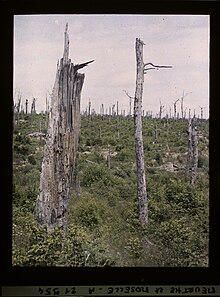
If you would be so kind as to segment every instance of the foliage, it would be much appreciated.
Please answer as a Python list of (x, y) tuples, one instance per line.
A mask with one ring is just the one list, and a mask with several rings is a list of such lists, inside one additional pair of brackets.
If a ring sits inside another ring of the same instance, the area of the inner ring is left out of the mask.
[[(208, 145), (208, 121), (198, 122), (199, 144), (198, 172), (195, 184), (191, 185), (183, 170), (177, 171), (166, 169), (166, 165), (173, 164), (184, 169), (187, 150), (187, 120), (169, 120), (167, 128), (165, 119), (143, 118), (143, 137), (148, 201), (149, 223), (144, 227), (140, 226), (138, 204), (136, 196), (136, 164), (134, 146), (134, 134), (133, 119), (129, 117), (103, 116), (97, 115), (89, 116), (82, 116), (78, 155), (75, 172), (75, 176), (80, 182), (80, 195), (76, 195), (73, 188), (68, 217), (68, 227), (65, 235), (62, 230), (56, 228), (53, 232), (47, 233), (44, 226), (37, 225), (34, 220), (34, 210), (37, 196), (39, 192), (39, 184), (44, 142), (28, 135), (39, 131), (39, 122), (41, 121), (42, 131), (46, 129), (47, 121), (47, 116), (43, 114), (37, 114), (32, 116), (26, 115), (23, 122), (15, 126), (13, 138), (13, 191), (12, 195), (13, 211), (13, 265), (20, 266), (53, 266), (92, 267), (110, 266), (197, 267), (208, 267), (209, 208)], [(155, 129), (157, 125), (157, 139), (155, 139)], [(109, 164), (107, 160), (108, 154), (110, 159)]]

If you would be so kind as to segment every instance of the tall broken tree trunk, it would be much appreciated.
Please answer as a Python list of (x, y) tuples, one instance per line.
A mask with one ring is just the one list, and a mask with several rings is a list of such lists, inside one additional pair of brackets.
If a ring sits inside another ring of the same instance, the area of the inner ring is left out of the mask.
[(77, 72), (78, 69), (82, 68), (92, 61), (78, 65), (74, 65), (68, 57), (69, 47), (68, 23), (65, 30), (64, 47), (64, 54), (58, 66), (55, 82), (51, 98), (51, 105), (46, 142), (44, 149), (44, 154), (40, 179), (40, 193), (37, 198), (35, 213), (36, 221), (40, 224), (46, 224), (48, 232), (52, 230), (56, 227), (60, 227), (65, 230), (67, 226), (67, 213), (69, 205), (76, 155), (77, 150), (80, 125), (80, 100), (81, 92), (84, 80), (84, 75)]
[(144, 159), (143, 141), (142, 136), (142, 96), (143, 92), (144, 74), (143, 50), (143, 43), (140, 39), (136, 39), (136, 61), (137, 65), (136, 84), (135, 96), (134, 105), (134, 115), (135, 137), (135, 149), (136, 155), (137, 177), (137, 192), (139, 208), (139, 216), (141, 224), (145, 225), (148, 221), (148, 206), (146, 186)]
[(144, 42), (137, 38), (136, 39), (136, 59), (137, 67), (136, 82), (136, 86), (134, 102), (134, 115), (135, 137), (135, 149), (136, 155), (137, 177), (137, 192), (139, 208), (139, 216), (141, 224), (144, 225), (148, 223), (148, 202), (147, 195), (145, 174), (144, 159), (143, 141), (142, 134), (142, 101), (144, 78), (144, 74), (147, 74), (147, 70), (162, 68), (171, 68), (171, 66), (160, 66), (152, 64), (151, 62), (144, 64), (143, 57), (143, 48)]

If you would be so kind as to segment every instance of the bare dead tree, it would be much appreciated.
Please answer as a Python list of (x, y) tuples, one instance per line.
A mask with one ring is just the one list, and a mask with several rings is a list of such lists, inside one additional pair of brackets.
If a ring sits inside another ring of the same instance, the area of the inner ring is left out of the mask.
[(189, 107), (189, 113), (188, 117), (190, 120), (191, 116), (191, 109)]
[(173, 104), (174, 104), (174, 119), (176, 119), (176, 114), (177, 110), (176, 105), (177, 107), (177, 102), (181, 99), (177, 99)]
[(184, 118), (186, 118), (186, 114), (187, 108), (185, 108), (184, 113)]
[(183, 94), (181, 98), (181, 114), (183, 119), (184, 117), (184, 102), (183, 102), (185, 97), (193, 92), (190, 92), (186, 93), (185, 95), (183, 90)]
[(133, 115), (132, 114), (132, 100), (136, 99), (135, 98), (129, 95), (127, 91), (125, 90), (122, 91), (125, 92), (125, 93), (129, 99), (129, 116)]
[(162, 68), (171, 68), (171, 66), (163, 66), (155, 65), (150, 62), (145, 64), (143, 60), (143, 48), (144, 42), (137, 38), (136, 37), (136, 42), (135, 46), (136, 52), (136, 66), (137, 64), (136, 83), (135, 95), (134, 104), (134, 115), (135, 137), (135, 149), (136, 155), (137, 177), (137, 193), (139, 208), (139, 216), (141, 224), (144, 225), (148, 223), (148, 202), (146, 186), (144, 159), (143, 141), (142, 134), (142, 101), (144, 78), (144, 74), (147, 74), (149, 70), (157, 69)]
[(192, 120), (189, 116), (188, 123), (187, 134), (188, 142), (188, 146), (187, 157), (185, 170), (187, 175), (189, 175), (190, 171), (191, 171), (192, 157)]
[(191, 184), (194, 184), (196, 179), (197, 172), (198, 160), (198, 143), (197, 134), (196, 129), (197, 131), (196, 124), (196, 119), (195, 116), (192, 120), (192, 167), (191, 180)]
[(28, 112), (28, 99), (26, 99), (25, 104), (25, 113), (27, 116)]
[(112, 109), (112, 115), (115, 116), (115, 104), (113, 104)]
[(60, 60), (59, 66), (57, 70), (51, 101), (52, 104), (50, 114), (46, 143), (44, 150), (40, 180), (40, 192), (38, 196), (35, 211), (35, 219), (41, 225), (46, 224), (48, 233), (57, 227), (66, 230), (67, 226), (67, 217), (72, 187), (72, 183), (75, 170), (75, 164), (80, 128), (80, 107), (81, 93), (85, 77), (85, 75), (77, 71), (88, 64), (88, 63), (74, 65), (68, 57), (69, 49), (69, 44), (68, 25), (66, 25), (64, 36), (64, 51), (63, 56)]
[(42, 143), (42, 133), (41, 129), (42, 131), (41, 122), (41, 117), (40, 115), (39, 122), (39, 132), (40, 142), (40, 146)]
[(36, 98), (33, 98), (32, 104), (31, 107), (31, 113), (32, 115), (36, 113), (36, 107), (35, 106)]
[(159, 115), (160, 120), (162, 118), (162, 114), (164, 110), (164, 104), (163, 106), (160, 99), (160, 102)]
[(200, 108), (200, 114), (202, 120), (203, 118), (203, 111), (204, 107), (199, 106)]
[(101, 115), (103, 121), (104, 119), (104, 105), (102, 103), (100, 109), (100, 113)]
[(187, 129), (188, 137), (188, 149), (186, 165), (186, 174), (191, 177), (190, 178), (191, 184), (194, 184), (196, 179), (197, 170), (198, 162), (198, 142), (197, 133), (196, 120), (195, 116), (191, 119), (190, 117), (188, 120), (188, 131)]
[(17, 125), (19, 125), (20, 118), (20, 114), (21, 100), (21, 94), (19, 94), (18, 97), (17, 112)]

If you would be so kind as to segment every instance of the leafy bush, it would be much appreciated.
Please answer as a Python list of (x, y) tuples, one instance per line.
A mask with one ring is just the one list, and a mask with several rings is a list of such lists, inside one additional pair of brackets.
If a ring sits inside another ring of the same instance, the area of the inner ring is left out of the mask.
[(98, 182), (101, 180), (106, 186), (111, 184), (111, 178), (109, 173), (107, 170), (107, 168), (100, 164), (87, 164), (84, 169), (82, 175), (82, 185), (88, 187), (89, 187)]
[(175, 203), (181, 206), (181, 208), (188, 210), (198, 207), (198, 201), (195, 192), (194, 188), (191, 187), (191, 185), (185, 184), (182, 181), (178, 180), (173, 180), (171, 179), (169, 184), (167, 184), (166, 191), (166, 195), (168, 202), (173, 203)]
[(209, 162), (208, 158), (204, 157), (200, 155), (199, 154), (198, 161), (198, 168), (202, 168), (209, 167)]
[(28, 161), (31, 165), (35, 165), (36, 164), (36, 160), (34, 156), (33, 155), (29, 155), (28, 157)]
[(206, 252), (203, 246), (203, 256), (201, 253), (201, 249), (198, 249), (197, 240), (197, 233), (193, 227), (188, 224), (188, 217), (182, 217), (182, 218), (169, 221), (170, 222), (162, 222), (159, 228), (155, 230), (155, 234), (160, 243), (161, 250), (163, 255), (160, 260), (160, 266), (174, 266), (178, 267), (187, 266), (185, 267), (193, 266), (197, 266), (196, 263), (200, 262), (200, 256), (203, 262), (205, 257), (204, 254)]
[(76, 223), (81, 225), (85, 227), (93, 229), (95, 227), (101, 224), (106, 212), (104, 204), (94, 199), (91, 195), (87, 194), (87, 195), (82, 196), (76, 207), (74, 211), (74, 214)]
[(137, 237), (133, 237), (135, 238), (129, 238), (127, 244), (125, 245), (125, 249), (131, 257), (138, 258), (140, 258), (141, 257), (143, 253), (143, 249), (140, 239)]
[(157, 160), (158, 165), (162, 165), (163, 161), (162, 157), (160, 153), (156, 153), (155, 158), (156, 162)]

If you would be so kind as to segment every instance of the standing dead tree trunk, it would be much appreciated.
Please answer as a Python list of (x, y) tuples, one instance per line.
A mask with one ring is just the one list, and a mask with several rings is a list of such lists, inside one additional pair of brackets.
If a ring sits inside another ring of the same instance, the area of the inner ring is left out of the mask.
[(80, 127), (80, 102), (81, 92), (84, 81), (84, 75), (77, 72), (80, 69), (88, 65), (91, 61), (81, 64), (74, 65), (68, 57), (69, 47), (68, 23), (65, 30), (64, 52), (63, 57), (60, 61), (51, 98), (51, 107), (46, 142), (44, 149), (44, 154), (40, 179), (40, 193), (37, 199), (35, 214), (36, 221), (40, 224), (46, 224), (48, 232), (53, 230), (56, 226), (66, 230), (67, 224), (67, 213), (70, 199), (75, 162), (78, 143), (78, 139)]
[(157, 66), (151, 63), (144, 64), (143, 57), (143, 48), (144, 42), (137, 38), (136, 39), (136, 63), (137, 67), (136, 82), (136, 86), (134, 104), (134, 115), (135, 137), (135, 149), (136, 155), (137, 177), (137, 192), (139, 208), (139, 218), (142, 225), (148, 224), (148, 203), (146, 185), (145, 171), (144, 158), (143, 141), (142, 134), (142, 101), (144, 78), (144, 74), (146, 74), (148, 70), (160, 68), (170, 68), (170, 66)]
[(192, 120), (192, 169), (191, 180), (191, 184), (194, 184), (196, 179), (197, 170), (198, 162), (198, 142), (196, 128), (196, 120), (195, 116)]
[(177, 107), (176, 109), (177, 103), (180, 99), (177, 99), (174, 103), (174, 119), (176, 119)]
[(188, 122), (187, 134), (188, 136), (188, 148), (186, 164), (186, 174), (189, 175), (191, 169), (192, 159), (192, 119), (190, 118), (189, 117)]
[(189, 118), (188, 123), (188, 131), (187, 129), (188, 137), (188, 149), (186, 167), (186, 174), (190, 176), (191, 184), (194, 184), (196, 179), (197, 168), (198, 164), (198, 142), (196, 130), (196, 118), (194, 117), (193, 119)]
[(198, 106), (200, 107), (200, 117), (202, 121), (203, 118), (203, 107)]
[(17, 125), (19, 125), (20, 121), (20, 114), (21, 100), (21, 96), (20, 94), (18, 98), (17, 111)]
[(27, 116), (28, 112), (28, 99), (26, 99), (25, 106), (25, 113)]
[(134, 115), (135, 137), (135, 149), (136, 155), (137, 177), (137, 192), (139, 207), (139, 218), (142, 225), (147, 224), (148, 222), (148, 204), (146, 186), (145, 170), (144, 163), (144, 152), (143, 148), (142, 129), (142, 99), (144, 79), (144, 72), (143, 51), (143, 43), (140, 39), (136, 39), (136, 61), (137, 65), (136, 84), (135, 96), (134, 105)]
[(184, 117), (184, 98), (188, 95), (192, 93), (193, 92), (191, 92), (184, 94), (184, 90), (183, 93), (183, 94), (181, 98), (181, 114), (183, 119)]
[(160, 99), (160, 103), (159, 116), (160, 120), (162, 118), (162, 114), (164, 110), (164, 104), (163, 106)]

